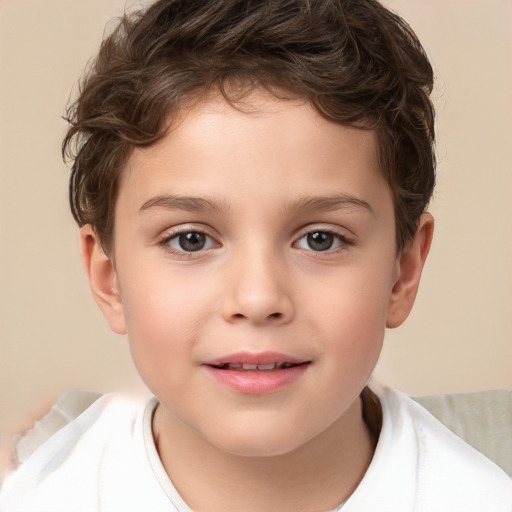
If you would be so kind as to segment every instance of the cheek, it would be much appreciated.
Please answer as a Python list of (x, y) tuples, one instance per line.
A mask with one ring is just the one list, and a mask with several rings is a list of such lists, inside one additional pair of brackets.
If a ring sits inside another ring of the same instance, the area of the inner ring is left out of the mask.
[(322, 316), (324, 320), (318, 328), (323, 343), (321, 362), (323, 370), (322, 375), (322, 399), (325, 406), (318, 410), (318, 417), (326, 423), (334, 422), (355, 400), (369, 380), (381, 353), (385, 330), (386, 309), (382, 301), (376, 301), (359, 290), (354, 290), (350, 300), (345, 295), (334, 303), (324, 305), (323, 311), (330, 311), (330, 314)]
[(389, 297), (392, 286), (389, 272), (382, 272), (375, 271), (350, 272), (336, 280), (332, 279), (325, 289), (309, 307), (317, 312), (312, 316), (318, 320), (314, 328), (319, 334), (319, 339), (323, 339), (325, 343), (324, 350), (336, 356), (331, 359), (333, 365), (341, 366), (344, 373), (348, 375), (360, 371), (364, 374), (367, 367), (371, 371), (376, 363), (382, 347), (385, 330)]
[[(366, 380), (376, 364), (382, 348), (385, 330), (385, 309), (381, 305), (362, 300), (361, 302), (351, 301), (345, 308), (341, 307), (324, 321), (323, 326), (325, 335), (321, 336), (327, 341), (326, 351), (327, 355), (327, 362), (335, 372), (342, 376), (343, 380), (361, 379)], [(339, 306), (345, 306), (342, 302)]]
[[(206, 305), (211, 303), (212, 299), (211, 287), (201, 274), (187, 271), (176, 271), (166, 264), (152, 259), (144, 262), (143, 257), (135, 260), (143, 263), (136, 268), (127, 268), (118, 270), (124, 310), (128, 326), (128, 334), (138, 338), (151, 335), (155, 342), (159, 340), (165, 343), (172, 342), (175, 337), (174, 332), (179, 333), (181, 338), (185, 333), (185, 338), (189, 338), (193, 333), (187, 334), (187, 330), (199, 328), (205, 313)], [(129, 279), (122, 279), (125, 274)]]
[(130, 279), (129, 287), (123, 288), (121, 283), (123, 303), (127, 326), (127, 333), (134, 362), (142, 378), (150, 388), (155, 387), (151, 384), (165, 375), (166, 382), (174, 381), (177, 385), (180, 376), (193, 361), (193, 349), (205, 327), (211, 296), (204, 290), (192, 285), (188, 280), (182, 281), (165, 277), (159, 272), (157, 277), (148, 272), (145, 279)]

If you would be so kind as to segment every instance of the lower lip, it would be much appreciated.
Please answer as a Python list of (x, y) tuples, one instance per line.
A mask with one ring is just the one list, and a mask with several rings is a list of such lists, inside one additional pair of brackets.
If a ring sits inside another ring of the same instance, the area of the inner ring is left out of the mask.
[(309, 365), (307, 363), (293, 367), (284, 369), (267, 371), (250, 371), (226, 370), (215, 368), (211, 366), (204, 366), (209, 373), (216, 381), (233, 390), (241, 394), (256, 395), (262, 395), (277, 392), (295, 381), (305, 372)]

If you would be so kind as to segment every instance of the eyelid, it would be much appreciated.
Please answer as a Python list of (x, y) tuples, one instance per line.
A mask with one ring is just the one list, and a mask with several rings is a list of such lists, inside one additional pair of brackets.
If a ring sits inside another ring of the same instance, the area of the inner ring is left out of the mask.
[[(312, 224), (301, 229), (295, 239), (292, 245), (300, 249), (320, 255), (325, 254), (333, 253), (344, 249), (355, 244), (355, 236), (348, 229), (329, 225), (329, 226), (318, 224)], [(297, 246), (298, 242), (308, 235), (316, 232), (320, 232), (330, 234), (336, 237), (340, 241), (340, 246), (323, 251), (315, 251), (312, 249), (304, 249)]]
[[(184, 224), (168, 228), (159, 238), (158, 245), (163, 247), (168, 252), (174, 255), (185, 258), (198, 257), (210, 249), (222, 246), (215, 236), (211, 232), (212, 230), (202, 225)], [(169, 242), (182, 234), (191, 233), (191, 232), (203, 234), (214, 242), (215, 247), (210, 247), (205, 249), (201, 249), (197, 251), (185, 251), (177, 250), (170, 245)]]
[(313, 224), (309, 224), (301, 228), (298, 232), (296, 239), (297, 240), (308, 234), (316, 232), (323, 232), (332, 234), (348, 240), (353, 240), (357, 237), (347, 228), (330, 224), (315, 223)]

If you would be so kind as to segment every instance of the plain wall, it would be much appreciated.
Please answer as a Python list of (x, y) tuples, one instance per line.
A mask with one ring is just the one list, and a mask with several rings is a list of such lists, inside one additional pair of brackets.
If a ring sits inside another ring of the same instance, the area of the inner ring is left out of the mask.
[[(67, 205), (68, 168), (60, 160), (60, 144), (67, 125), (61, 118), (69, 96), (84, 66), (98, 48), (106, 22), (134, 3), (120, 0), (0, 0), (0, 430), (9, 431), (42, 401), (69, 388), (136, 391), (142, 386), (133, 368), (125, 338), (110, 333), (89, 292), (78, 254), (77, 231)], [(375, 378), (414, 394), (465, 391), (493, 388), (512, 388), (512, 129), (512, 1), (506, 0), (389, 0), (385, 3), (403, 15), (417, 32), (431, 58), (438, 79), (434, 96), (438, 114), (438, 187), (431, 209), (436, 219), (435, 239), (413, 314), (403, 327), (388, 333)]]

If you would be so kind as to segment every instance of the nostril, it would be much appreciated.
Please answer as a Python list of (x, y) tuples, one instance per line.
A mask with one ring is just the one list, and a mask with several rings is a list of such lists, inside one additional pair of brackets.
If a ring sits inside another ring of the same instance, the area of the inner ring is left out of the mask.
[(282, 317), (282, 313), (277, 312), (275, 313), (274, 313), (270, 315), (269, 316), (273, 318), (277, 318), (278, 319)]

